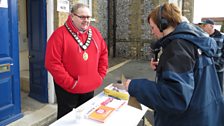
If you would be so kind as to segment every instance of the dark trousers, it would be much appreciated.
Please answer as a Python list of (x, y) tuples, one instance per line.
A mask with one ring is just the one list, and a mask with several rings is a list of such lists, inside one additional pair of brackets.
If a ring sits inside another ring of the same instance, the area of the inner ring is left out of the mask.
[(222, 92), (223, 92), (223, 72), (217, 72), (218, 77), (221, 88)]
[(62, 117), (73, 110), (73, 108), (76, 108), (90, 99), (94, 96), (94, 91), (88, 93), (80, 94), (76, 94), (70, 93), (65, 90), (59, 86), (56, 82), (54, 82), (56, 95), (57, 101), (57, 108), (58, 106), (57, 111), (58, 111), (57, 115), (57, 119), (61, 118)]

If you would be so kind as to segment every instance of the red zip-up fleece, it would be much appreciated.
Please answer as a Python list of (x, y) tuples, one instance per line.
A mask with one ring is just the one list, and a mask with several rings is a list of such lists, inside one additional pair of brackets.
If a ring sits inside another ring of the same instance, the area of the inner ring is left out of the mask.
[[(85, 93), (93, 91), (101, 85), (103, 80), (106, 75), (108, 67), (108, 53), (107, 46), (104, 40), (99, 31), (95, 28), (91, 26), (89, 27), (92, 31), (92, 37), (91, 42), (89, 46), (85, 51), (88, 55), (88, 60), (85, 61), (83, 58), (83, 54), (84, 52), (73, 37), (69, 32), (64, 25), (54, 31), (54, 32), (49, 39), (47, 45), (45, 59), (45, 66), (47, 70), (51, 73), (54, 79), (58, 85), (67, 91), (71, 93)], [(87, 29), (85, 33), (81, 33), (78, 29), (73, 26), (71, 17), (69, 16), (66, 22), (70, 28), (79, 38), (84, 44), (88, 36)]]

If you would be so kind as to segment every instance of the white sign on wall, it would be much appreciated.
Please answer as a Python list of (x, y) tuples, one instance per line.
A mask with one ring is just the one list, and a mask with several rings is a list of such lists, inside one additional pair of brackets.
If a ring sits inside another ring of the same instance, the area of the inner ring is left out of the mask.
[(8, 0), (0, 0), (0, 8), (8, 8)]
[(57, 3), (57, 11), (62, 12), (69, 12), (69, 0), (58, 0)]

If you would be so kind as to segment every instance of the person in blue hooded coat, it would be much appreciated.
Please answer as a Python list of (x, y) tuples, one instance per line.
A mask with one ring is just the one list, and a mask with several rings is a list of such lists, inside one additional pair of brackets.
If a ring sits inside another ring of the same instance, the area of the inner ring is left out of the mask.
[(224, 98), (222, 94), (215, 68), (213, 57), (217, 49), (216, 43), (214, 39), (210, 38), (198, 27), (186, 22), (183, 22), (181, 18), (182, 16), (179, 8), (175, 5), (171, 3), (166, 3), (157, 7), (151, 11), (148, 17), (148, 22), (151, 28), (151, 32), (158, 40), (153, 47), (155, 49), (162, 49), (162, 52), (159, 58), (158, 62), (154, 60), (151, 61), (151, 65), (156, 72), (156, 81), (153, 81), (145, 79), (137, 79), (127, 80), (124, 84), (130, 95), (134, 97), (141, 103), (154, 110), (154, 120), (155, 126), (224, 126)]

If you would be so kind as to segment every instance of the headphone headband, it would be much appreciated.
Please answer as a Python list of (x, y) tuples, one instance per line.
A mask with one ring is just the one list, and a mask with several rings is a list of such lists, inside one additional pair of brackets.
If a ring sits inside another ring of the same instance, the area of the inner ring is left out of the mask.
[(160, 32), (164, 32), (162, 31), (167, 28), (169, 23), (168, 24), (168, 20), (162, 17), (163, 7), (165, 5), (160, 5), (158, 15), (158, 27), (160, 31)]

